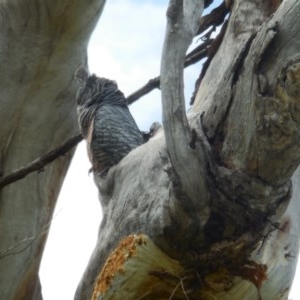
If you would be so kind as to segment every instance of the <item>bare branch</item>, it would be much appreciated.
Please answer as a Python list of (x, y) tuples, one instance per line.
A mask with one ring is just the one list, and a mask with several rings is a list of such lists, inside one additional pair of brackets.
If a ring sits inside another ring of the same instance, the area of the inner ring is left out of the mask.
[(31, 162), (27, 165), (19, 169), (14, 171), (6, 176), (0, 177), (0, 189), (7, 185), (19, 180), (25, 177), (29, 174), (35, 171), (40, 171), (47, 165), (52, 162), (60, 156), (64, 155), (80, 142), (83, 139), (81, 134), (79, 133), (70, 138), (58, 147), (48, 152), (35, 160)]
[(153, 89), (161, 87), (160, 86), (160, 78), (159, 76), (149, 80), (147, 84), (146, 84), (142, 87), (127, 97), (127, 101), (128, 105), (132, 104), (133, 103), (140, 98), (153, 90)]
[[(229, 12), (227, 7), (225, 3), (222, 3), (220, 6), (213, 10), (207, 15), (201, 17), (197, 34), (198, 35), (204, 32), (208, 27), (221, 25), (224, 21), (225, 17)], [(214, 43), (212, 39), (208, 38), (207, 40), (193, 50), (186, 56), (185, 60), (184, 67), (187, 67), (199, 61), (208, 55), (208, 47)], [(160, 88), (160, 76), (158, 76), (152, 79), (151, 79), (142, 87), (127, 97), (127, 102), (129, 105), (133, 103), (143, 96), (150, 92), (156, 88)], [(214, 1), (207, 1), (207, 4), (210, 4)]]
[[(209, 46), (213, 43), (213, 39), (209, 39), (207, 40), (197, 47), (187, 55), (185, 60), (184, 67), (187, 67), (198, 62), (207, 56)], [(131, 94), (127, 97), (127, 101), (128, 105), (129, 105), (140, 99), (140, 98), (149, 93), (156, 88), (160, 88), (160, 76), (158, 76), (154, 78), (149, 80), (148, 83), (136, 91)]]
[(213, 39), (208, 39), (205, 41), (190, 52), (188, 54), (185, 59), (184, 67), (187, 67), (199, 61), (207, 56), (209, 52), (209, 50), (214, 41)]
[(197, 23), (203, 9), (203, 5), (196, 4), (192, 9), (186, 2), (171, 0), (168, 9), (167, 14), (168, 20), (161, 65), (161, 81), (163, 109), (163, 121), (165, 129), (166, 141), (169, 152), (175, 151), (176, 143), (172, 141), (174, 137), (187, 145), (189, 144), (190, 134), (185, 108), (183, 86), (183, 74), (185, 53), (193, 38), (195, 33), (192, 29), (196, 29)]
[(217, 26), (221, 25), (224, 21), (226, 16), (229, 12), (229, 11), (224, 1), (221, 5), (214, 9), (208, 14), (202, 17), (199, 23), (199, 26), (197, 34), (198, 35), (202, 33), (208, 28), (211, 26)]
[(193, 199), (195, 188), (193, 180), (189, 175), (193, 169), (196, 175), (200, 169), (196, 160), (197, 152), (189, 146), (192, 140), (192, 133), (190, 129), (186, 114), (183, 86), (183, 73), (186, 51), (198, 29), (198, 24), (203, 8), (203, 2), (199, 1), (176, 1), (170, 1), (167, 14), (168, 20), (161, 65), (161, 81), (163, 112), (163, 122), (165, 133), (166, 145), (173, 168), (183, 189), (188, 195), (190, 199)]

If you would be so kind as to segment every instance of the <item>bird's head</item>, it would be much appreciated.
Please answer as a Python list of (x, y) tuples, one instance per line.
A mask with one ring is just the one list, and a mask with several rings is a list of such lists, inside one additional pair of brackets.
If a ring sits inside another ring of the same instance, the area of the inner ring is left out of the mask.
[(98, 78), (95, 74), (89, 75), (88, 71), (85, 68), (81, 67), (75, 72), (75, 79), (77, 80), (79, 87), (76, 98), (77, 100), (77, 105), (83, 109), (91, 107), (95, 105), (114, 104), (127, 105), (126, 100), (123, 93), (119, 90), (116, 82), (105, 78)]

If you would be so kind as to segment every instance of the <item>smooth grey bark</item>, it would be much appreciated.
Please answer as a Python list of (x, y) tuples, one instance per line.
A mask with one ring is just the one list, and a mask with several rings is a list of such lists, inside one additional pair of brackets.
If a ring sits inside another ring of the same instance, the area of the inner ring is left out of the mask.
[[(177, 67), (182, 68), (182, 60), (176, 58), (176, 49), (181, 53), (182, 39), (172, 39), (173, 32), (167, 30), (165, 43), (172, 42), (168, 49), (174, 49), (173, 60), (168, 56), (172, 51), (164, 51), (162, 66), (168, 61), (170, 74), (166, 65), (161, 78), (164, 109), (164, 131), (160, 130), (149, 142), (132, 151), (116, 166), (112, 168), (105, 179), (93, 174), (101, 195), (104, 217), (100, 227), (98, 241), (76, 294), (75, 299), (241, 299), (286, 299), (294, 276), (299, 246), (299, 170), (294, 173), (299, 164), (299, 132), (300, 67), (299, 47), (300, 39), (300, 2), (295, 0), (281, 1), (237, 0), (232, 3), (231, 14), (224, 39), (201, 83), (194, 106), (188, 115), (189, 125), (185, 120), (182, 93), (183, 83), (180, 73), (172, 77)], [(182, 8), (188, 1), (170, 1), (170, 6), (175, 5), (180, 13), (168, 10), (169, 17), (176, 19), (174, 28), (185, 29), (185, 19), (175, 18), (183, 15)], [(173, 85), (177, 88), (175, 97), (166, 90)], [(167, 102), (173, 97), (173, 103)]]
[[(164, 44), (161, 65), (161, 82), (163, 117), (163, 124), (167, 149), (175, 176), (177, 176), (182, 186), (182, 189), (194, 203), (200, 193), (204, 194), (202, 200), (203, 212), (208, 200), (204, 196), (206, 188), (204, 167), (204, 156), (199, 155), (199, 149), (196, 149), (196, 144), (191, 147), (190, 143), (195, 143), (195, 134), (189, 126), (186, 114), (183, 84), (183, 74), (185, 55), (188, 48), (197, 32), (200, 18), (205, 4), (201, 1), (197, 2), (191, 2), (183, 1), (181, 5), (179, 1), (170, 1), (167, 13), (167, 19), (166, 38)], [(194, 173), (194, 177), (189, 175)]]
[[(90, 35), (98, 19), (105, 1), (99, 0), (90, 1), (74, 0), (66, 1), (0, 0), (0, 62), (1, 66), (0, 81), (0, 175), (4, 176), (41, 156), (49, 150), (58, 146), (78, 130), (76, 114), (75, 95), (77, 87), (73, 79), (75, 70), (81, 65), (86, 63), (86, 50)], [(0, 192), (0, 298), (5, 300), (18, 299), (42, 299), (41, 290), (38, 275), (39, 266), (57, 197), (73, 153), (69, 153), (39, 172), (34, 173), (19, 181), (4, 187)]]

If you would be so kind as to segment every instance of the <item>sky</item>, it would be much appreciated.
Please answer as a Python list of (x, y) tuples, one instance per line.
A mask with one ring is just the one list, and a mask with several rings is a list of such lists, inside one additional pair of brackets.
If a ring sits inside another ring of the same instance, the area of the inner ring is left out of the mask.
[[(90, 72), (102, 77), (106, 77), (117, 81), (119, 87), (125, 95), (129, 95), (153, 78), (159, 75), (160, 62), (166, 22), (165, 13), (168, 1), (164, 0), (108, 0), (97, 26), (92, 35), (88, 50), (89, 67)], [(102, 216), (101, 209), (98, 198), (98, 192), (93, 181), (93, 176), (87, 173), (91, 166), (87, 158), (85, 142), (81, 142), (77, 149), (58, 200), (53, 219), (40, 270), (40, 275), (44, 300), (69, 300), (73, 299), (75, 291), (87, 264), (96, 242), (98, 231)], [(131, 106), (130, 109), (138, 125), (141, 130), (148, 130), (152, 123), (157, 121), (161, 122), (161, 108), (160, 93), (156, 90)], [(186, 102), (188, 103), (192, 93), (195, 81), (199, 74), (202, 65), (198, 64), (185, 70), (185, 90)], [(295, 288), (290, 295), (290, 299), (300, 299), (300, 290)], [(300, 281), (300, 275), (296, 281)]]

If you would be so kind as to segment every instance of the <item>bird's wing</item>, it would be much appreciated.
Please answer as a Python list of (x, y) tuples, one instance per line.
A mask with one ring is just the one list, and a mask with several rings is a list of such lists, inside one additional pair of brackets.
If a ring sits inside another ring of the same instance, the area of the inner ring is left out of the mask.
[(116, 164), (133, 149), (142, 144), (143, 142), (143, 137), (127, 107), (125, 107), (114, 105), (105, 105), (99, 107), (95, 113), (91, 145), (91, 151), (93, 155), (94, 164), (101, 170), (110, 168), (111, 166)]

